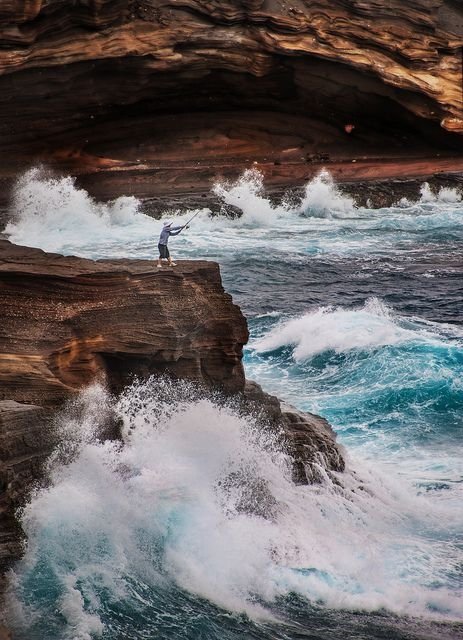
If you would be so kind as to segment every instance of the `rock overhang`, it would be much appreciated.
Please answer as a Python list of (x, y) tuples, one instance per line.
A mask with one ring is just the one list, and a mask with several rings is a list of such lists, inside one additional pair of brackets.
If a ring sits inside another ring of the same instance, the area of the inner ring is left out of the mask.
[[(118, 163), (160, 162), (166, 164), (214, 160), (218, 154), (242, 163), (248, 160), (300, 161), (331, 147), (340, 156), (379, 153), (429, 153), (434, 149), (459, 151), (463, 129), (462, 80), (463, 10), (451, 0), (375, 3), (358, 1), (257, 0), (253, 2), (179, 0), (130, 0), (66, 3), (16, 0), (6, 3), (0, 14), (0, 77), (3, 150), (20, 165), (28, 158), (41, 157), (62, 166), (70, 163), (81, 168), (107, 168)], [(280, 155), (293, 147), (298, 151), (294, 158)], [(354, 124), (353, 136), (345, 135), (345, 124)]]

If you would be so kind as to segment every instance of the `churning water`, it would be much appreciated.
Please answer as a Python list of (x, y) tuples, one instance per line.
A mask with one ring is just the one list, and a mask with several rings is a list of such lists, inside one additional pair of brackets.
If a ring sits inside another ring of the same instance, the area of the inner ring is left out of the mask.
[[(11, 622), (22, 639), (137, 639), (450, 638), (463, 637), (463, 205), (460, 193), (446, 188), (435, 194), (424, 184), (420, 201), (378, 210), (358, 208), (324, 172), (308, 184), (300, 202), (272, 204), (265, 196), (261, 175), (248, 170), (237, 183), (214, 185), (215, 194), (244, 213), (238, 220), (201, 211), (188, 231), (171, 240), (171, 252), (180, 258), (208, 258), (220, 261), (225, 286), (248, 316), (252, 336), (244, 357), (248, 377), (301, 408), (320, 413), (332, 423), (346, 449), (347, 473), (339, 475), (343, 485), (330, 481), (308, 488), (291, 485), (288, 458), (260, 425), (217, 398), (203, 398), (187, 385), (153, 381), (131, 387), (117, 400), (98, 387), (90, 389), (57, 420), (64, 445), (50, 461), (50, 485), (35, 494), (21, 516), (29, 541), (26, 555), (10, 575), (9, 609)], [(161, 223), (142, 215), (134, 198), (121, 198), (110, 204), (96, 203), (69, 178), (51, 178), (34, 169), (19, 180), (6, 233), (17, 243), (95, 258), (122, 257), (154, 258)], [(124, 424), (124, 444), (98, 441), (99, 424), (106, 411), (115, 411)], [(193, 213), (185, 211), (174, 214), (180, 223)]]

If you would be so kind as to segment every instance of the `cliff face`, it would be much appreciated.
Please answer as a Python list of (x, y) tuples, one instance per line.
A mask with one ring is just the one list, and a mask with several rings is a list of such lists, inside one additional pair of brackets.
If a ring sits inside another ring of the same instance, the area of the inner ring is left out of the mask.
[(32, 487), (34, 481), (40, 477), (43, 461), (48, 451), (48, 439), (46, 434), (47, 424), (44, 410), (41, 407), (7, 400), (0, 400), (0, 594), (2, 573), (12, 560), (20, 556), (22, 544), (22, 534), (18, 523), (15, 518), (15, 510)]
[(241, 391), (244, 386), (244, 374), (241, 361), (242, 347), (248, 337), (246, 322), (239, 309), (222, 289), (218, 264), (202, 262), (190, 262), (159, 272), (153, 262), (128, 260), (96, 262), (47, 254), (39, 250), (15, 246), (5, 240), (0, 242), (0, 573), (21, 551), (21, 533), (13, 513), (41, 473), (41, 465), (54, 440), (49, 428), (49, 420), (54, 409), (84, 386), (99, 379), (117, 392), (134, 375), (144, 377), (152, 373), (166, 373), (221, 388), (230, 393)]
[[(306, 416), (280, 404), (278, 400), (267, 395), (255, 384), (246, 383), (242, 361), (242, 349), (248, 338), (247, 323), (240, 310), (223, 290), (218, 264), (202, 261), (180, 262), (176, 268), (157, 269), (154, 261), (115, 260), (94, 261), (45, 253), (37, 249), (16, 246), (0, 238), (0, 573), (21, 551), (21, 534), (13, 513), (41, 473), (41, 465), (53, 442), (54, 436), (48, 425), (53, 412), (85, 386), (95, 381), (105, 382), (116, 394), (135, 376), (145, 378), (152, 374), (166, 374), (175, 378), (187, 379), (241, 397), (244, 409), (262, 413), (265, 420), (282, 429), (283, 439), (295, 461), (294, 478), (298, 483), (319, 482), (325, 473), (344, 470), (344, 462), (329, 426), (321, 418)], [(115, 437), (114, 425), (108, 425), (108, 436)]]
[(198, 261), (180, 262), (175, 269), (156, 270), (155, 262), (122, 260), (97, 262), (45, 253), (40, 250), (20, 247), (0, 239), (0, 306), (2, 310), (2, 323), (0, 329), (0, 398), (49, 406), (59, 403), (74, 391), (102, 376), (113, 389), (118, 390), (134, 375), (146, 376), (152, 373), (167, 373), (222, 388), (228, 392), (239, 392), (245, 383), (241, 360), (243, 346), (248, 337), (246, 322), (240, 310), (222, 288), (218, 264)]
[[(329, 155), (340, 158), (385, 157), (402, 154), (417, 155), (461, 150), (463, 127), (462, 75), (463, 7), (455, 0), (424, 0), (379, 2), (372, 0), (136, 0), (8, 0), (0, 7), (0, 93), (2, 152), (14, 168), (39, 157), (63, 167), (70, 165), (81, 171), (119, 167), (149, 168), (163, 175), (158, 184), (171, 180), (181, 184), (181, 171), (190, 171), (186, 188), (205, 172), (208, 178), (232, 164), (255, 161), (281, 164), (315, 162)], [(356, 127), (347, 134), (346, 123)]]

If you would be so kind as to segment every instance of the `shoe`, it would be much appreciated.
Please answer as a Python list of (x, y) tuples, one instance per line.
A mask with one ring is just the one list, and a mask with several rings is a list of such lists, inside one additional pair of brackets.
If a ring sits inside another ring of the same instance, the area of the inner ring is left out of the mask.
[(157, 267), (158, 268), (162, 268), (162, 265), (158, 264)]
[(169, 263), (169, 266), (173, 266), (171, 267), (177, 266), (177, 263), (173, 262)]

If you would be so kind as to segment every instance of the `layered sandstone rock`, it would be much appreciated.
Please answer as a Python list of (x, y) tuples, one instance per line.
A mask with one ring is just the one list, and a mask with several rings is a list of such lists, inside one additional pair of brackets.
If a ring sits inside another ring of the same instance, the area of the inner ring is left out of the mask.
[(6, 52), (0, 57), (0, 68), (4, 74), (31, 68), (45, 68), (92, 60), (145, 57), (144, 66), (154, 71), (187, 69), (208, 71), (218, 68), (264, 76), (275, 63), (276, 56), (298, 56), (301, 63), (307, 56), (328, 60), (370, 73), (384, 84), (416, 95), (397, 94), (396, 99), (418, 115), (441, 120), (444, 127), (463, 133), (461, 94), (461, 58), (459, 50), (463, 44), (463, 13), (458, 3), (446, 0), (418, 0), (406, 3), (395, 0), (387, 3), (357, 0), (340, 1), (276, 0), (233, 1), (197, 0), (95, 0), (71, 2), (64, 0), (12, 0), (4, 3), (0, 11), (0, 35)]
[(8, 400), (0, 400), (0, 581), (1, 575), (11, 559), (17, 557), (21, 553), (22, 539), (21, 531), (15, 517), (15, 508), (20, 504), (25, 492), (31, 489), (34, 481), (40, 477), (44, 457), (48, 450), (47, 423), (44, 410), (40, 407)]
[[(231, 164), (255, 161), (286, 166), (325, 162), (327, 154), (340, 159), (431, 155), (461, 151), (463, 127), (462, 73), (463, 9), (455, 0), (378, 1), (374, 0), (82, 0), (9, 0), (0, 6), (0, 95), (2, 150), (12, 171), (37, 158), (79, 171), (108, 170), (120, 167), (149, 171), (157, 189), (172, 183), (189, 189), (201, 177), (206, 184), (218, 171), (226, 174)], [(346, 123), (355, 125), (347, 134)]]
[(202, 262), (181, 263), (176, 269), (157, 270), (155, 262), (122, 260), (95, 262), (45, 253), (39, 250), (16, 246), (0, 238), (0, 574), (21, 551), (21, 533), (15, 518), (15, 510), (40, 476), (43, 459), (55, 442), (50, 423), (54, 410), (92, 381), (101, 380), (116, 392), (135, 375), (144, 377), (152, 373), (164, 373), (193, 380), (233, 393), (243, 389), (242, 347), (248, 336), (245, 318), (222, 288), (218, 264)]
[(166, 373), (221, 388), (228, 392), (238, 392), (243, 386), (242, 348), (248, 337), (246, 322), (240, 310), (222, 288), (218, 264), (201, 261), (180, 262), (176, 268), (157, 269), (154, 261), (94, 261), (45, 253), (40, 250), (13, 245), (5, 240), (0, 240), (0, 306), (2, 310), (0, 333), (0, 398), (49, 406), (58, 404), (72, 393), (102, 376), (112, 389), (118, 390), (135, 375), (146, 376), (152, 373)]

